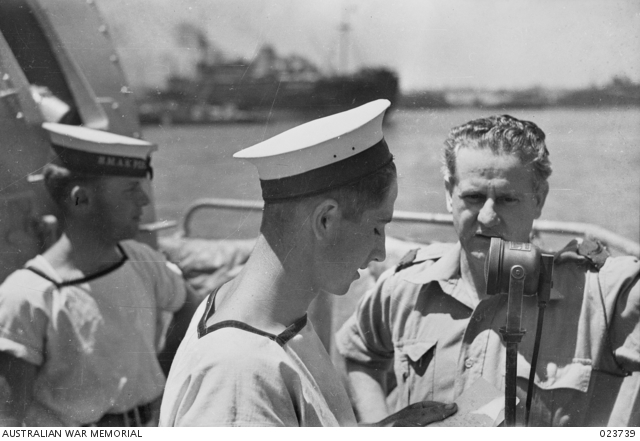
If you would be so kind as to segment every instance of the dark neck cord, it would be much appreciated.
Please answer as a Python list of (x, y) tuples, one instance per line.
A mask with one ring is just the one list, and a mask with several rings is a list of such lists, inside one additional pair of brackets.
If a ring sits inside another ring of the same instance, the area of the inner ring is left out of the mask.
[(547, 302), (543, 300), (538, 300), (538, 310), (537, 325), (534, 346), (531, 364), (530, 374), (529, 378), (525, 412), (525, 427), (528, 427), (532, 400), (535, 375), (539, 350), (543, 325), (544, 311), (547, 305)]

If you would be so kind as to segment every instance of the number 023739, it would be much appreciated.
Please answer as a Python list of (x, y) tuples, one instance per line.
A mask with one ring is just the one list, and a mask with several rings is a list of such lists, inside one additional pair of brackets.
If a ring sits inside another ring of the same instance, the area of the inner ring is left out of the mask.
[(635, 438), (636, 434), (635, 430), (623, 429), (608, 429), (604, 430), (600, 430), (600, 437), (607, 438)]

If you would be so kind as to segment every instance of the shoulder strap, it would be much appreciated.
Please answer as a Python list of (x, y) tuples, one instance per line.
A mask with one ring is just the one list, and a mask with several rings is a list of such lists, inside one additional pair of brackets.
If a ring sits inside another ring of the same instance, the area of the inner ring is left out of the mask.
[(599, 270), (604, 264), (607, 258), (610, 257), (610, 254), (606, 248), (602, 243), (595, 239), (591, 240), (584, 239), (578, 246), (578, 254), (585, 257), (587, 259)]
[(449, 243), (434, 243), (426, 245), (422, 248), (411, 249), (406, 255), (401, 258), (396, 267), (395, 272), (396, 273), (417, 264), (427, 261), (435, 261), (441, 258), (450, 248), (453, 245)]
[(610, 254), (604, 245), (596, 239), (590, 239), (576, 238), (571, 241), (561, 250), (555, 254), (554, 262), (558, 264), (570, 261), (587, 264), (598, 272), (601, 269)]
[(416, 258), (419, 248), (415, 248), (417, 249), (412, 249), (405, 255), (401, 258), (396, 267), (395, 272), (396, 273), (405, 269), (417, 263)]

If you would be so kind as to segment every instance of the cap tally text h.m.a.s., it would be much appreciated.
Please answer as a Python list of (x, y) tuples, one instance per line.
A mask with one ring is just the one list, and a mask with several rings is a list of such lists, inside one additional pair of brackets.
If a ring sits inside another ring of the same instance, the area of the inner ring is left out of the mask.
[(54, 163), (61, 165), (75, 172), (91, 175), (97, 175), (139, 177), (145, 177), (152, 172), (150, 164), (151, 152), (157, 150), (157, 146), (143, 140), (85, 127), (53, 123), (44, 123), (43, 128), (49, 133), (52, 149), (55, 155)]

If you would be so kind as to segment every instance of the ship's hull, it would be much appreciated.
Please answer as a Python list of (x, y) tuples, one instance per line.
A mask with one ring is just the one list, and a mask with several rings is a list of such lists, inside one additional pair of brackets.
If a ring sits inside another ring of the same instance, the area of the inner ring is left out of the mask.
[[(172, 79), (164, 92), (154, 96), (153, 101), (142, 100), (140, 117), (142, 123), (203, 123), (256, 121), (261, 119), (288, 118), (313, 119), (353, 108), (374, 100), (384, 98), (395, 104), (398, 96), (398, 79), (394, 72), (384, 69), (367, 69), (351, 75), (325, 77), (312, 81), (290, 80), (281, 80), (275, 77), (265, 77), (257, 79), (239, 79), (226, 82), (218, 82), (203, 73), (197, 80)], [(203, 117), (199, 110), (208, 106), (213, 109), (220, 108), (233, 109), (228, 118)]]

